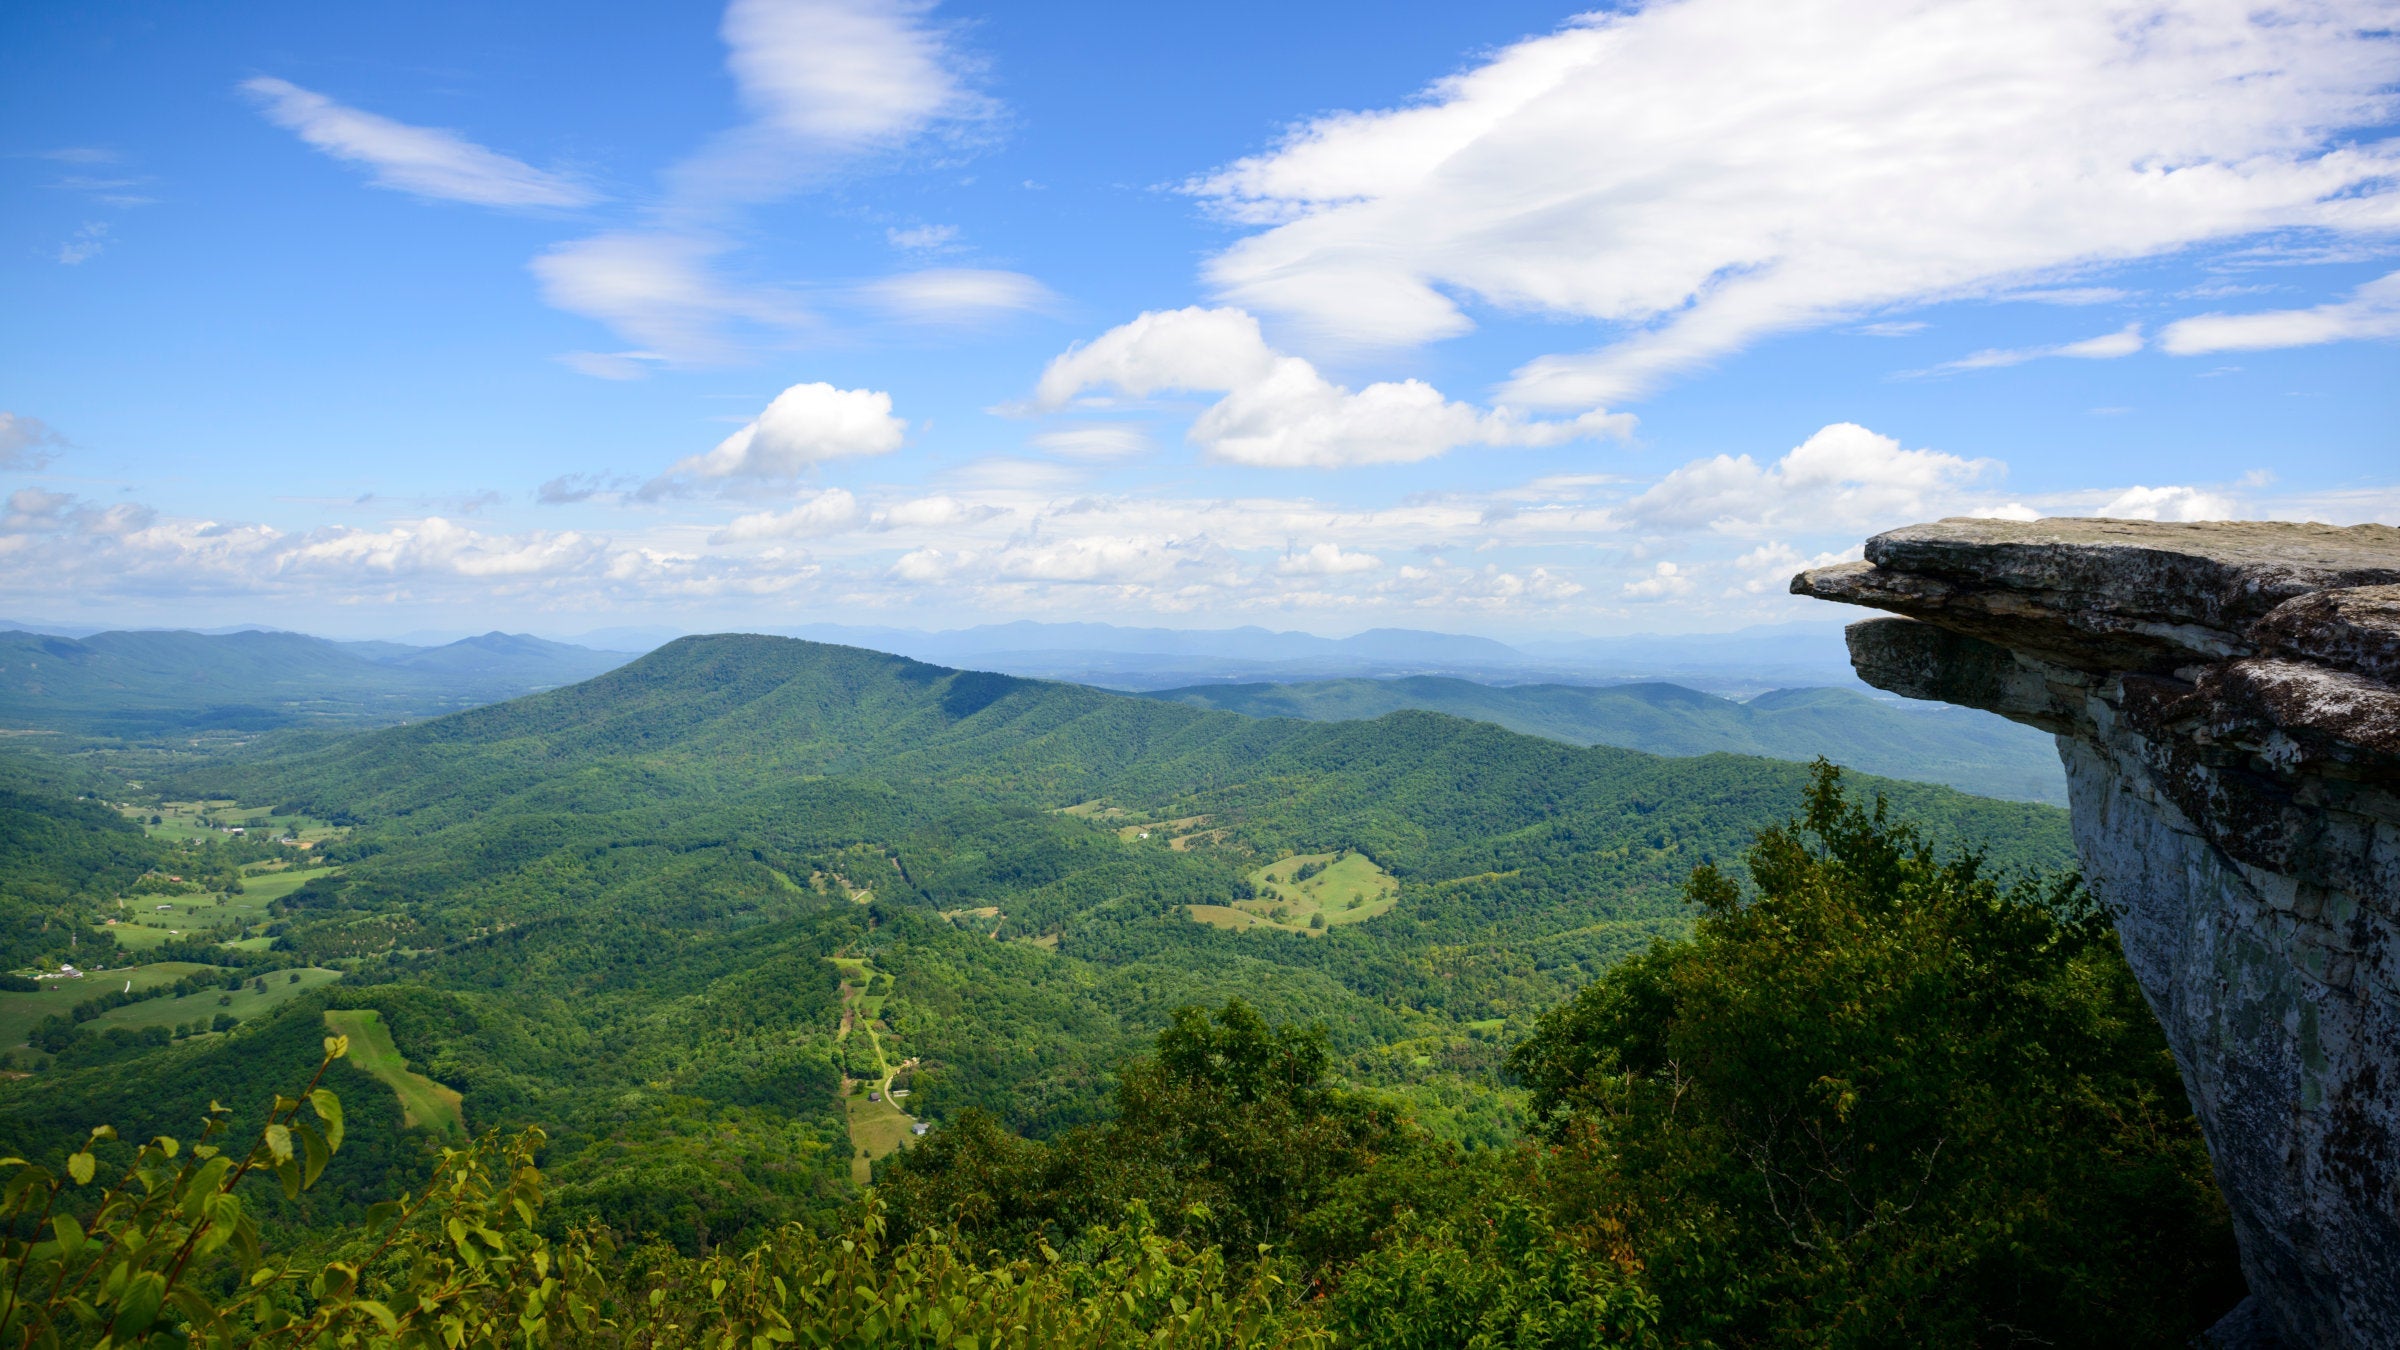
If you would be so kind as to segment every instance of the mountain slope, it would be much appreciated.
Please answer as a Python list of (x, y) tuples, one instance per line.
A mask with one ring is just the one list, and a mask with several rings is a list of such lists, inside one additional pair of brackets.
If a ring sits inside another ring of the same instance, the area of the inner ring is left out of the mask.
[(377, 643), (339, 643), (291, 632), (253, 631), (209, 635), (177, 630), (147, 630), (72, 637), (0, 630), (0, 726), (129, 737), (212, 729), (251, 731), (306, 724), (378, 724), (424, 717), (583, 680), (630, 657), (496, 633), (433, 649)]
[(1260, 716), (1324, 721), (1374, 718), (1402, 709), (1420, 709), (1491, 722), (1520, 732), (1579, 745), (1609, 745), (1675, 757), (1721, 752), (1800, 760), (1823, 757), (1843, 766), (1886, 777), (1940, 783), (1977, 794), (2065, 805), (2064, 778), (2049, 736), (1988, 715), (1946, 706), (1897, 706), (1840, 688), (1777, 689), (1742, 704), (1671, 684), (1492, 686), (1455, 678), (1420, 676), (1388, 680), (1352, 679), (1286, 684), (1204, 685), (1152, 692), (1145, 697)]
[[(1718, 754), (1676, 759), (1527, 737), (1490, 724), (1414, 710), (1345, 723), (1264, 719), (786, 639), (728, 636), (681, 640), (585, 683), (432, 720), (284, 749), (266, 742), (162, 790), (297, 805), (359, 823), (325, 850), (340, 867), (281, 898), (279, 952), (349, 971), (327, 998), (380, 1008), (412, 1065), (462, 1093), (469, 1128), (539, 1122), (552, 1133), (551, 1172), (568, 1215), (649, 1226), (643, 1205), (688, 1205), (718, 1235), (803, 1215), (850, 1186), (836, 1086), (851, 1065), (838, 1034), (838, 957), (889, 973), (874, 1034), (891, 1059), (917, 1061), (910, 1114), (946, 1123), (977, 1106), (1030, 1133), (1050, 1134), (1096, 1118), (1120, 1064), (1181, 1005), (1242, 997), (1276, 1020), (1324, 1023), (1347, 1076), (1404, 1097), (1452, 1138), (1499, 1143), (1518, 1129), (1519, 1099), (1497, 1079), (1496, 1028), (1524, 1028), (1602, 970), (1689, 923), (1677, 889), (1698, 863), (1731, 859), (1760, 828), (1797, 810), (1809, 775), (1802, 764)], [(1389, 910), (1320, 931), (1221, 930), (1192, 917), (1256, 895), (1260, 868), (1294, 854), (1357, 853), (1397, 886)], [(1861, 780), (1944, 838), (1986, 846), (1994, 866), (2056, 868), (2070, 857), (2063, 812), (1920, 785)], [(37, 1087), (0, 1083), (0, 1129), (45, 1088), (40, 1120), (67, 1119), (61, 1095), (113, 1093), (142, 1067), (111, 1061)], [(240, 1088), (239, 1040), (213, 1072)]]

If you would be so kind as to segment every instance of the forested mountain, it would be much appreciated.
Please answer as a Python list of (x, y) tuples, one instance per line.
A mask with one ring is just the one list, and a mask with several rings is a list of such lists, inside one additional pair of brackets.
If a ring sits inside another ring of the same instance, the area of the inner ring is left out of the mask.
[(1539, 684), (1496, 686), (1447, 677), (1418, 676), (1387, 680), (1351, 679), (1288, 684), (1215, 684), (1156, 691), (1150, 697), (1255, 716), (1334, 720), (1370, 719), (1403, 709), (1419, 709), (1495, 723), (1513, 730), (1579, 745), (1608, 745), (1674, 757), (1722, 752), (1806, 761), (1820, 757), (1842, 766), (1886, 777), (1940, 783), (1983, 795), (2065, 805), (2064, 774), (2050, 736), (1983, 712), (1947, 705), (1899, 705), (1839, 688), (1781, 689), (1739, 702), (1666, 683), (1595, 686)]
[(372, 725), (425, 717), (587, 679), (631, 658), (624, 653), (602, 652), (524, 636), (493, 633), (432, 649), (385, 643), (340, 643), (295, 633), (250, 631), (210, 635), (174, 630), (103, 632), (79, 638), (0, 630), (0, 727), (131, 738), (200, 730), (255, 731), (294, 725)]
[[(1419, 1095), (1442, 1128), (1497, 1140), (1511, 1115), (1464, 1024), (1529, 1019), (1624, 954), (1681, 929), (1682, 876), (1702, 860), (1728, 857), (1800, 801), (1804, 765), (1722, 756), (1665, 759), (1615, 749), (1579, 749), (1456, 718), (1406, 711), (1368, 722), (1269, 721), (851, 649), (741, 635), (683, 640), (587, 683), (399, 728), (201, 771), (166, 790), (190, 798), (231, 798), (360, 823), (325, 851), (345, 867), (283, 898), (280, 947), (294, 961), (349, 968), (348, 983), (293, 1007), (363, 999), (386, 1008), (419, 1063), (463, 1092), (474, 1124), (540, 1120), (556, 1131), (568, 1196), (630, 1195), (625, 1169), (731, 1169), (722, 1185), (656, 1191), (704, 1208), (715, 1232), (842, 1190), (841, 1170), (810, 1169), (838, 1135), (835, 952), (867, 954), (894, 980), (882, 1018), (898, 1048), (938, 1068), (919, 1089), (920, 1115), (978, 1106), (1042, 1134), (1102, 1110), (1111, 1069), (1182, 1003), (1254, 997), (1269, 1013), (1324, 1022), (1355, 1072)], [(1255, 894), (1257, 869), (1275, 858), (1354, 850), (1397, 881), (1398, 908), (1363, 923), (1234, 933), (1183, 917)], [(1911, 784), (1881, 784), (1897, 803), (1961, 836), (1987, 841), (1998, 861), (2060, 866), (2069, 854), (2058, 812)], [(64, 1124), (86, 1091), (125, 1092), (121, 1072), (93, 1067), (18, 1091), (12, 1105)], [(704, 1163), (672, 1147), (625, 1152), (696, 1112), (731, 1131)]]
[[(1202, 1289), (1229, 1331), (1196, 1344), (1457, 1344), (1475, 1328), (1584, 1327), (1580, 1342), (1639, 1344), (1663, 1316), (1692, 1336), (1749, 1344), (1824, 1297), (1917, 1324), (2034, 1326), (2075, 1343), (2140, 1343), (2125, 1327), (2188, 1328), (2222, 1280), (2222, 1222), (2164, 1052), (2107, 937), (2048, 876), (2070, 859), (2062, 812), (1923, 785), (1853, 778), (1886, 801), (1867, 813), (1803, 764), (1718, 753), (1679, 758), (1564, 744), (1429, 711), (1336, 722), (1262, 718), (775, 637), (687, 638), (582, 684), (396, 728), (248, 747), (142, 786), (161, 811), (349, 823), (298, 845), (142, 835), (96, 804), (9, 799), (8, 881), (45, 884), (52, 921), (90, 923), (138, 871), (284, 867), (270, 925), (236, 951), (182, 938), (172, 986), (104, 973), (91, 994), (0, 992), (50, 1009), (0, 1089), (0, 1150), (55, 1162), (103, 1120), (127, 1140), (183, 1131), (209, 1107), (291, 1092), (336, 1027), (353, 1048), (323, 1070), (349, 1122), (320, 1184), (247, 1200), (276, 1241), (340, 1245), (371, 1202), (426, 1181), (458, 1131), (541, 1129), (515, 1146), (548, 1177), (525, 1207), (474, 1211), (518, 1254), (552, 1241), (593, 1298), (686, 1326), (789, 1300), (844, 1259), (818, 1236), (888, 1220), (914, 1262), (841, 1267), (856, 1298), (919, 1299), (925, 1271), (1058, 1249), (1065, 1264), (957, 1286), (960, 1320), (1017, 1282), (1143, 1326)], [(1818, 1200), (1903, 1208), (1795, 1246), (1725, 1159), (1826, 1141), (1840, 1125)], [(639, 1268), (675, 1272), (655, 1298), (609, 1282), (650, 1278), (569, 1236), (586, 1224), (679, 1247)], [(523, 1312), (531, 1286), (487, 1278), (425, 1294)], [(1747, 854), (1764, 917), (1736, 922), (1749, 891), (1722, 873)], [(445, 1188), (425, 1240), (482, 1190)], [(724, 1264), (782, 1223), (770, 1264)], [(1803, 848), (1775, 826), (1804, 813), (1825, 844)], [(1898, 1030), (1920, 1047), (1902, 1079), (1887, 1058)], [(2126, 1284), (2172, 1268), (2171, 1287), (2146, 1303)], [(508, 1166), (498, 1142), (440, 1167)], [(1888, 826), (1887, 807), (1966, 852)], [(1688, 1223), (1680, 1195), (1707, 1196), (1708, 1220)], [(854, 1208), (872, 1176), (888, 1210)]]

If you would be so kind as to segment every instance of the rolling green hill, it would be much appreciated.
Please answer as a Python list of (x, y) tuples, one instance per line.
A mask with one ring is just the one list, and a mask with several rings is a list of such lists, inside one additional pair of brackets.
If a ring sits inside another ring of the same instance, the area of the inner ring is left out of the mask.
[(295, 633), (253, 631), (211, 635), (182, 631), (105, 632), (78, 639), (8, 629), (0, 632), (0, 727), (131, 738), (203, 730), (256, 731), (295, 725), (374, 725), (425, 717), (583, 680), (629, 657), (497, 632), (436, 648), (339, 643)]
[(1388, 680), (1348, 679), (1282, 684), (1199, 685), (1150, 693), (1146, 697), (1250, 715), (1326, 721), (1376, 718), (1404, 708), (1446, 713), (1576, 745), (1607, 745), (1676, 757), (1721, 752), (1797, 760), (1826, 759), (1847, 768), (1891, 778), (1938, 783), (1987, 796), (2065, 805), (2064, 775), (2049, 736), (1990, 715), (1945, 705), (1896, 705), (1839, 688), (1782, 688), (1742, 703), (1670, 684), (1493, 686), (1456, 678), (1420, 676)]
[[(687, 638), (582, 684), (410, 725), (251, 754), (155, 787), (177, 798), (272, 803), (358, 825), (324, 848), (339, 865), (283, 897), (277, 959), (346, 969), (346, 981), (218, 1044), (162, 1047), (181, 1083), (252, 1074), (240, 1048), (270, 1043), (282, 1018), (374, 1005), (412, 1069), (462, 1095), (465, 1127), (542, 1122), (563, 1210), (640, 1231), (728, 1233), (834, 1205), (851, 1187), (850, 1137), (835, 1089), (846, 1067), (836, 955), (891, 973), (874, 1038), (889, 1060), (917, 1059), (910, 1114), (939, 1122), (977, 1106), (1029, 1133), (1053, 1136), (1103, 1113), (1116, 1067), (1184, 1004), (1244, 997), (1277, 1018), (1326, 1024), (1347, 1075), (1413, 1102), (1435, 1130), (1495, 1143), (1517, 1132), (1521, 1099), (1497, 1077), (1495, 1029), (1523, 1028), (1615, 961), (1689, 925), (1677, 889), (1696, 864), (1736, 857), (1759, 828), (1797, 810), (1808, 773), (1803, 764), (1714, 753), (1679, 759), (1529, 737), (1486, 723), (1415, 710), (1342, 723), (1265, 719), (781, 638)], [(1942, 836), (1981, 843), (1997, 867), (2056, 868), (2070, 857), (2063, 812), (1917, 784), (1861, 779)], [(1391, 884), (1354, 920), (1298, 932), (1270, 923), (1235, 933), (1192, 917), (1292, 883), (1280, 860), (1338, 858)], [(114, 1091), (122, 1064), (0, 1087), (0, 1129), (43, 1094)], [(70, 1115), (49, 1099), (27, 1122)]]

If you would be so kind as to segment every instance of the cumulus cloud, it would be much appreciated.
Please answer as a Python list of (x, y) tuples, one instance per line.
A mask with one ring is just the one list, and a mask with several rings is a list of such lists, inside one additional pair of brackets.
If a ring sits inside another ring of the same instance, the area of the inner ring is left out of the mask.
[(2161, 335), (2160, 346), (2176, 355), (2305, 346), (2345, 340), (2400, 337), (2400, 271), (2359, 286), (2347, 300), (2308, 308), (2237, 314), (2208, 314), (2180, 320), (2168, 326)]
[(1521, 313), (1602, 322), (1620, 335), (1593, 353), (1541, 357), (1518, 370), (1506, 397), (1525, 407), (1592, 407), (1620, 400), (1772, 334), (1930, 300), (2002, 294), (2066, 272), (2284, 228), (2380, 233), (2400, 224), (2400, 148), (2353, 134), (2390, 123), (2400, 54), (2386, 0), (2121, 0), (1673, 0), (1578, 17), (1556, 32), (1509, 45), (1395, 109), (1334, 114), (1304, 124), (1273, 149), (1187, 185), (1226, 216), (1264, 226), (1211, 261), (1207, 278), (1227, 301), (1289, 318), (1326, 339), (1361, 345), (1427, 342), (1469, 330), (1467, 299)]
[(896, 318), (913, 323), (971, 325), (1048, 307), (1057, 299), (1049, 289), (1028, 275), (1002, 270), (943, 268), (907, 273), (870, 282), (859, 291), (867, 303)]
[(2044, 358), (2062, 358), (2096, 360), (2115, 359), (2139, 353), (2144, 345), (2140, 323), (2132, 323), (2114, 332), (2076, 341), (2043, 346), (2002, 349), (1985, 349), (1934, 368), (1925, 374), (2000, 368)]
[(240, 87), (256, 99), (266, 117), (332, 157), (371, 169), (374, 184), (421, 196), (498, 207), (577, 207), (597, 200), (597, 194), (572, 178), (544, 171), (471, 142), (453, 131), (410, 125), (340, 104), (328, 97), (273, 77), (256, 77)]
[(2189, 486), (2135, 487), (2127, 489), (2093, 511), (2096, 516), (2123, 519), (2178, 521), (2226, 520), (2236, 518), (2239, 512), (2234, 502), (2228, 497)]
[(1928, 449), (1905, 450), (1898, 441), (1850, 422), (1826, 426), (1773, 463), (1763, 466), (1747, 454), (1695, 460), (1675, 469), (1627, 503), (1624, 514), (1634, 522), (1651, 529), (1755, 530), (1802, 522), (1815, 531), (1838, 530), (1860, 525), (1894, 524), (1925, 515), (1929, 508), (1999, 469), (1992, 461), (1967, 459)]
[(1660, 561), (1646, 577), (1623, 584), (1621, 590), (1626, 597), (1638, 600), (1655, 600), (1672, 598), (1685, 595), (1692, 591), (1696, 583), (1691, 577), (1685, 575), (1679, 565), (1671, 561)]
[(50, 452), (68, 444), (66, 439), (38, 418), (0, 411), (0, 470), (17, 470), (38, 468), (48, 463), (53, 456)]
[(1336, 575), (1372, 571), (1383, 566), (1382, 559), (1370, 553), (1345, 551), (1332, 542), (1320, 542), (1303, 551), (1289, 552), (1276, 565), (1277, 572), (1283, 575)]
[(787, 387), (758, 417), (708, 451), (679, 461), (646, 492), (679, 477), (703, 479), (789, 479), (826, 460), (886, 454), (901, 447), (908, 423), (892, 415), (892, 399), (888, 393), (863, 389), (844, 390), (820, 381)]
[(1220, 393), (1224, 396), (1194, 420), (1187, 437), (1211, 457), (1254, 466), (1326, 468), (1425, 460), (1461, 446), (1546, 446), (1599, 435), (1626, 435), (1632, 424), (1628, 415), (1594, 412), (1570, 421), (1531, 421), (1506, 408), (1487, 410), (1448, 400), (1422, 381), (1379, 382), (1355, 391), (1326, 380), (1309, 361), (1269, 348), (1254, 317), (1237, 309), (1190, 308), (1146, 313), (1052, 359), (1037, 384), (1036, 405), (1052, 411), (1067, 406), (1089, 389), (1111, 389), (1136, 400), (1166, 390)]
[(782, 512), (765, 512), (742, 515), (709, 537), (710, 544), (744, 543), (777, 538), (812, 538), (856, 528), (863, 516), (855, 497), (846, 490), (832, 487)]

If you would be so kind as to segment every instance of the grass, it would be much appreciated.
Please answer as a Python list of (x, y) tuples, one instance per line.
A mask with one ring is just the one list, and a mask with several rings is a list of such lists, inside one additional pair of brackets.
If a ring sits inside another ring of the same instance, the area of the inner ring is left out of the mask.
[[(1399, 900), (1399, 882), (1364, 854), (1351, 852), (1306, 854), (1285, 858), (1247, 874), (1258, 896), (1228, 905), (1191, 905), (1190, 916), (1197, 922), (1237, 931), (1263, 927), (1280, 931), (1321, 934), (1333, 927), (1362, 922), (1388, 912)], [(1303, 880), (1298, 873), (1312, 867), (1318, 869)], [(1312, 926), (1311, 919), (1322, 916), (1323, 927)]]
[[(240, 826), (247, 829), (271, 826), (305, 843), (316, 844), (344, 833), (346, 828), (300, 814), (279, 814), (266, 807), (241, 807), (231, 799), (162, 802), (153, 807), (132, 806), (121, 808), (123, 814), (139, 823), (153, 836), (183, 841), (218, 836), (220, 826)], [(157, 824), (148, 823), (154, 814), (160, 818)]]
[[(268, 986), (263, 994), (247, 981), (238, 992), (211, 989), (176, 997), (162, 997), (109, 1010), (85, 1025), (96, 1032), (119, 1026), (131, 1029), (211, 1023), (217, 1014), (227, 1014), (244, 1021), (340, 978), (339, 971), (310, 968), (296, 972), (278, 971), (263, 974)], [(194, 973), (217, 977), (230, 972), (190, 962), (161, 962), (88, 974), (84, 980), (45, 981), (42, 993), (0, 993), (0, 1049), (20, 1047), (44, 1017), (67, 1013), (78, 1003), (109, 990), (124, 990), (129, 982), (135, 991), (172, 983)]]
[(190, 974), (214, 969), (189, 962), (165, 962), (92, 973), (82, 980), (42, 981), (41, 993), (0, 992), (0, 1050), (19, 1047), (46, 1016), (68, 1013), (75, 1005), (109, 988), (122, 989), (128, 979), (136, 990), (172, 983)]
[[(871, 1180), (871, 1163), (915, 1142), (914, 1119), (900, 1111), (890, 1096), (889, 1085), (896, 1068), (887, 1057), (876, 1025), (891, 986), (891, 976), (874, 968), (863, 958), (837, 956), (828, 958), (842, 975), (843, 1017), (836, 1041), (845, 1041), (854, 1031), (865, 1033), (878, 1069), (870, 1082), (843, 1078), (843, 1101), (851, 1143), (851, 1177), (862, 1188)], [(877, 1093), (882, 1100), (869, 1101), (869, 1092)]]
[(324, 1016), (329, 1031), (349, 1037), (348, 1061), (392, 1088), (403, 1109), (403, 1124), (410, 1128), (428, 1127), (451, 1137), (465, 1137), (461, 1093), (410, 1070), (391, 1038), (389, 1029), (376, 1010), (328, 1010)]
[(117, 921), (107, 927), (120, 946), (130, 951), (144, 951), (183, 937), (238, 938), (269, 919), (268, 905), (291, 894), (313, 879), (337, 874), (338, 868), (300, 868), (282, 864), (261, 864), (245, 869), (242, 880), (243, 894), (221, 897), (214, 895), (135, 895), (123, 897), (112, 912)]

